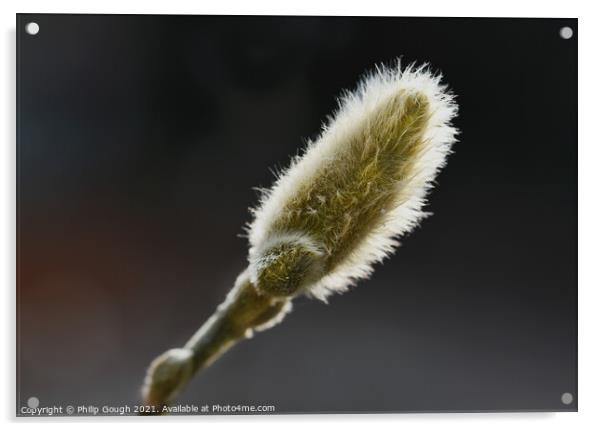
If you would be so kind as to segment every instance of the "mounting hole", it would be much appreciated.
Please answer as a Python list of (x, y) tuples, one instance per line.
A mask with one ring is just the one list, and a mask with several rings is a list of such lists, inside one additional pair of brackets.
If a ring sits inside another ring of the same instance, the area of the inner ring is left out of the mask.
[(32, 35), (36, 35), (39, 31), (40, 30), (39, 25), (35, 22), (31, 22), (27, 24), (26, 23), (25, 29), (28, 34)]
[(573, 35), (573, 31), (571, 27), (565, 26), (567, 27), (562, 27), (559, 32), (561, 38), (565, 39), (566, 40), (571, 39)]
[(573, 396), (571, 393), (567, 392), (562, 394), (561, 399), (562, 403), (566, 405), (569, 405), (573, 403)]

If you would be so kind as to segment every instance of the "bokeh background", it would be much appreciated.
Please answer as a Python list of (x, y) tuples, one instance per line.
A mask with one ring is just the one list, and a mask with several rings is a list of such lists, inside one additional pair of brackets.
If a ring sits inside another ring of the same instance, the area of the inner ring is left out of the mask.
[[(379, 62), (389, 62), (402, 55), (405, 63), (429, 61), (434, 70), (443, 72), (460, 105), (460, 140), (431, 197), (428, 209), (434, 213), (370, 279), (326, 305), (303, 298), (296, 299), (294, 312), (280, 325), (238, 345), (191, 384), (179, 399), (180, 403), (274, 405), (277, 413), (522, 410), (575, 410), (577, 405), (576, 355), (577, 273), (577, 21), (573, 19), (508, 19), (18, 15), (18, 309), (17, 408), (34, 395), (45, 405), (131, 405), (139, 401), (139, 388), (150, 360), (166, 349), (182, 345), (220, 303), (245, 264), (247, 246), (242, 227), (258, 197), (253, 186), (269, 186), (274, 177), (270, 171), (285, 166), (307, 139), (316, 136), (342, 89), (354, 87), (360, 75)], [(561, 39), (559, 29), (568, 25), (575, 31), (572, 40)], [(29, 21), (40, 23), (36, 37), (23, 32)], [(560, 401), (566, 391), (575, 397), (569, 406)]]

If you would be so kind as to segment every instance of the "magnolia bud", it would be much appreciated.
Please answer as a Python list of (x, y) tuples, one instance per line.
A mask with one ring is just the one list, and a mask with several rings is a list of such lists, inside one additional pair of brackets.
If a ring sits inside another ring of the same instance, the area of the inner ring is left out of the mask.
[[(316, 141), (308, 145), (305, 153), (294, 159), (289, 169), (283, 172), (271, 190), (264, 192), (260, 206), (254, 210), (255, 219), (249, 226), (251, 271), (260, 282), (264, 270), (266, 289), (292, 295), (301, 292), (325, 300), (330, 293), (344, 291), (357, 280), (369, 277), (373, 265), (391, 253), (397, 244), (396, 237), (408, 232), (426, 215), (422, 211), (427, 192), (450, 150), (456, 131), (449, 123), (456, 113), (456, 105), (440, 84), (440, 77), (433, 76), (424, 67), (403, 69), (399, 67), (391, 69), (379, 69), (360, 83), (356, 92), (348, 93), (341, 99), (339, 108)], [(275, 258), (278, 252), (268, 246), (290, 236), (290, 232), (310, 243), (312, 248), (320, 252), (319, 264), (310, 264), (300, 248), (294, 258), (291, 253)], [(281, 267), (291, 260), (296, 259), (288, 272)], [(282, 288), (270, 287), (276, 282), (283, 282)], [(295, 284), (286, 288), (286, 281)], [(306, 267), (307, 274), (300, 273)]]
[(239, 277), (225, 301), (182, 349), (172, 349), (153, 361), (149, 369), (143, 392), (146, 404), (161, 405), (168, 402), (199, 369), (205, 368), (239, 340), (250, 337), (255, 330), (267, 329), (280, 321), (291, 308), (291, 300), (301, 293), (324, 300), (334, 292), (343, 292), (358, 280), (370, 276), (374, 263), (381, 261), (395, 249), (398, 237), (411, 231), (426, 215), (422, 210), (434, 178), (443, 165), (457, 133), (450, 123), (457, 110), (452, 98), (440, 83), (440, 76), (433, 76), (426, 67), (402, 69), (399, 64), (393, 69), (378, 68), (361, 82), (355, 92), (348, 92), (340, 99), (339, 108), (315, 142), (309, 143), (304, 153), (293, 159), (290, 167), (284, 171), (270, 190), (264, 192), (249, 229), (249, 267)]

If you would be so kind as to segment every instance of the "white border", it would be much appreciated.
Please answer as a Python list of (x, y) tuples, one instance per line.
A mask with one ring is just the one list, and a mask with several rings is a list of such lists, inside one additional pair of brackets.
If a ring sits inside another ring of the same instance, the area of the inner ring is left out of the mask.
[[(383, 429), (406, 427), (413, 429), (478, 430), (506, 430), (510, 427), (549, 430), (602, 429), (601, 413), (602, 409), (602, 338), (600, 334), (602, 310), (602, 280), (600, 275), (601, 213), (600, 168), (598, 164), (602, 157), (602, 140), (599, 133), (602, 70), (600, 53), (602, 23), (594, 1), (548, 1), (508, 0), (495, 2), (452, 0), (410, 2), (375, 0), (361, 2), (349, 0), (345, 1), (307, 0), (291, 3), (280, 0), (201, 1), (153, 0), (135, 1), (115, 0), (93, 1), (5, 1), (0, 3), (3, 32), (1, 77), (3, 102), (0, 106), (0, 129), (4, 137), (0, 150), (0, 229), (2, 288), (4, 294), (1, 339), (2, 353), (0, 357), (3, 386), (0, 391), (0, 418), (10, 427), (18, 424), (27, 428), (37, 426), (59, 429), (85, 426), (93, 428), (140, 425), (147, 429), (162, 429), (174, 422), (180, 426), (221, 428), (280, 429), (284, 426), (294, 430), (318, 425), (342, 427), (352, 430), (359, 430), (374, 424)], [(43, 419), (14, 419), (15, 403), (14, 351), (15, 331), (15, 87), (15, 16), (16, 12), (45, 13), (136, 13), (159, 14), (256, 14), (446, 16), (547, 17), (579, 17), (579, 25), (579, 320), (579, 413), (478, 414), (333, 415), (307, 416), (155, 418)]]

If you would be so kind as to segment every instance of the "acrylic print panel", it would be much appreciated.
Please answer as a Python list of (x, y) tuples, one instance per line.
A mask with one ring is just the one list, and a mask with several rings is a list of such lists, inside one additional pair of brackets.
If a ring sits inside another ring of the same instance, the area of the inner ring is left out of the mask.
[(42, 15), (18, 15), (18, 304), (17, 414), (22, 416), (162, 413), (181, 414), (504, 411), (576, 411), (578, 402), (576, 374), (577, 222), (577, 19), (492, 19), (317, 17)]

